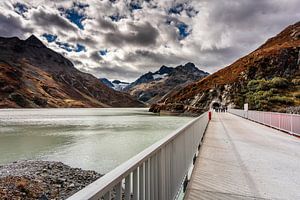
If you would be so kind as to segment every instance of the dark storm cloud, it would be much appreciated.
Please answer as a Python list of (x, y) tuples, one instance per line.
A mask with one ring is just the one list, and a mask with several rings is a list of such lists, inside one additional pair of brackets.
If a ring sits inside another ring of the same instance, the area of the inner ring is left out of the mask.
[(97, 40), (96, 40), (93, 38), (89, 36), (82, 37), (78, 37), (78, 36), (76, 37), (70, 37), (68, 38), (68, 42), (73, 43), (79, 43), (83, 44), (87, 46), (94, 47), (96, 44), (97, 46)]
[[(137, 77), (141, 74), (140, 73), (139, 71), (135, 71), (128, 68), (116, 65), (112, 65), (108, 63), (104, 63), (104, 65), (103, 67), (87, 68), (84, 69), (85, 72), (94, 74), (97, 77), (102, 77), (109, 75), (111, 79), (117, 79), (121, 76), (119, 75), (123, 73), (124, 77)], [(109, 65), (109, 67), (107, 66), (105, 65)]]
[(38, 9), (33, 12), (31, 17), (35, 24), (39, 26), (51, 27), (51, 26), (62, 29), (66, 31), (77, 31), (77, 28), (71, 24), (68, 20), (64, 18), (57, 13), (46, 12), (45, 9)]
[(106, 30), (115, 31), (117, 29), (116, 25), (112, 22), (107, 20), (102, 17), (101, 16), (98, 20), (99, 24), (101, 28)]
[(135, 63), (140, 63), (142, 62), (159, 64), (160, 63), (165, 64), (163, 63), (174, 64), (180, 62), (180, 60), (184, 60), (184, 58), (177, 55), (171, 54), (167, 55), (162, 53), (150, 51), (148, 50), (137, 50), (134, 52), (130, 52), (122, 59), (126, 62)]
[(99, 62), (100, 60), (104, 60), (103, 59), (100, 55), (98, 51), (93, 52), (90, 56), (90, 58), (95, 62)]
[(24, 38), (24, 34), (33, 32), (33, 29), (29, 27), (26, 27), (26, 26), (19, 17), (15, 16), (9, 14), (5, 15), (1, 12), (0, 13), (0, 36), (7, 37), (18, 36), (16, 37)]
[(137, 25), (132, 23), (128, 23), (129, 31), (127, 32), (123, 32), (119, 30), (105, 34), (105, 40), (109, 43), (116, 46), (128, 45), (147, 46), (153, 45), (156, 44), (157, 39), (159, 35), (159, 33), (157, 29), (152, 26), (149, 22), (145, 22), (147, 23)]

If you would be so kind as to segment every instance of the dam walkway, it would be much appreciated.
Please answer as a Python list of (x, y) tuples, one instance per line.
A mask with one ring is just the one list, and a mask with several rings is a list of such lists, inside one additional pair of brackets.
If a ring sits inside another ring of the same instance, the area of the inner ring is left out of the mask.
[(243, 118), (229, 113), (213, 113), (212, 119), (208, 125), (201, 148), (194, 167), (185, 195), (185, 200), (194, 200), (209, 199), (214, 200), (218, 199), (222, 200), (231, 199), (273, 199), (300, 199), (300, 139), (275, 129)]

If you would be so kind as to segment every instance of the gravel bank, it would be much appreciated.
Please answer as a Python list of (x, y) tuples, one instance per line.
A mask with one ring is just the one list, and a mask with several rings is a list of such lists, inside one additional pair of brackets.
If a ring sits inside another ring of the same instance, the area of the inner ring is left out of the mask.
[(31, 199), (48, 200), (60, 200), (65, 199), (97, 179), (102, 176), (102, 175), (94, 171), (84, 170), (77, 168), (72, 168), (60, 162), (44, 161), (19, 161), (6, 165), (0, 166), (0, 200), (27, 200)]

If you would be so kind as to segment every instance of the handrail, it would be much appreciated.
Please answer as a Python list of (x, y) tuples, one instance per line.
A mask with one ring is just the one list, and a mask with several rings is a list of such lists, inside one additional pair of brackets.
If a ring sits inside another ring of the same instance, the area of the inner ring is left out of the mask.
[(125, 199), (145, 199), (170, 200), (175, 199), (188, 172), (201, 142), (203, 135), (208, 124), (208, 114), (204, 113), (199, 117), (193, 120), (183, 127), (178, 129), (164, 138), (144, 150), (102, 177), (68, 198), (67, 200), (107, 199), (111, 200), (113, 195), (115, 199), (121, 200), (124, 194)]
[(239, 109), (229, 109), (228, 112), (253, 121), (272, 127), (289, 133), (293, 135), (300, 136), (300, 115), (295, 114), (283, 113), (274, 112), (256, 111), (252, 110), (246, 111)]

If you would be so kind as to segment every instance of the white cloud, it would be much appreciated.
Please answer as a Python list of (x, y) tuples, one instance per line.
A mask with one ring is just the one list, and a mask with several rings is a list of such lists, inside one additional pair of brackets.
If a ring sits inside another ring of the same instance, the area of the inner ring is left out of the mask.
[[(100, 1), (96, 0), (89, 0), (80, 2), (90, 6), (83, 9), (74, 6), (74, 2), (65, 0), (61, 1), (55, 0), (31, 0), (21, 1), (12, 0), (0, 2), (0, 36), (17, 36), (24, 39), (32, 33), (43, 40), (45, 44), (56, 51), (62, 53), (74, 63), (77, 68), (92, 73), (98, 77), (106, 77), (111, 79), (134, 80), (138, 76), (150, 70), (155, 70), (162, 65), (176, 65), (191, 61), (206, 71), (213, 72), (225, 66), (261, 45), (265, 40), (279, 32), (285, 27), (300, 19), (300, 14), (298, 10), (300, 6), (299, 0), (263, 0), (259, 1), (237, 0), (220, 1), (216, 0), (170, 0), (136, 1), (143, 9), (135, 9), (129, 5), (131, 1), (119, 0), (114, 2), (107, 0)], [(45, 33), (56, 35), (57, 41), (75, 46), (79, 44), (86, 46), (86, 51), (76, 52), (68, 52), (60, 48), (55, 42), (47, 43), (46, 39), (41, 36)], [(62, 8), (66, 10), (71, 8), (85, 16), (81, 22), (84, 28), (82, 31), (77, 25), (66, 18), (66, 14), (61, 12)], [(21, 15), (15, 12), (14, 6), (18, 2), (27, 6), (28, 10)], [(178, 28), (179, 24), (187, 25), (186, 30), (181, 30), (191, 33), (183, 39)], [(100, 56), (98, 51), (108, 49), (108, 54)], [(177, 7), (174, 12), (170, 8)]]

